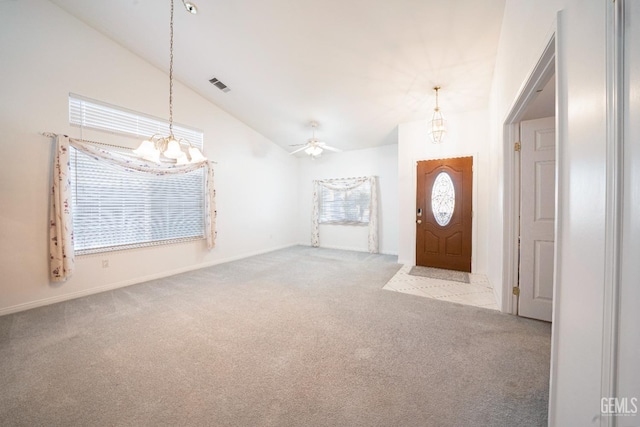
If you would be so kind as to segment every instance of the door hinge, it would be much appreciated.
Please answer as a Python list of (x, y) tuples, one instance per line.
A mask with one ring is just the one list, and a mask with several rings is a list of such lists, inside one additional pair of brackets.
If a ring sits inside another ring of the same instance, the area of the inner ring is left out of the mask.
[(515, 287), (515, 285), (512, 290), (513, 294), (513, 295), (518, 296), (520, 295), (520, 291), (519, 287)]
[(514, 147), (514, 151), (519, 152), (521, 151), (521, 143), (519, 142), (515, 142)]

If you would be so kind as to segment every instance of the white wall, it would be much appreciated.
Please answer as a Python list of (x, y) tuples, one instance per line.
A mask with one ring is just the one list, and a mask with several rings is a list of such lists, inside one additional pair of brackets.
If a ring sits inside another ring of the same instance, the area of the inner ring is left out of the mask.
[[(595, 0), (556, 0), (544, 2), (533, 2), (526, 0), (507, 0), (491, 96), (491, 170), (490, 185), (497, 190), (491, 197), (490, 234), (502, 243), (504, 219), (503, 212), (504, 186), (510, 178), (504, 176), (504, 158), (503, 123), (522, 87), (557, 25), (556, 46), (558, 144), (557, 211), (557, 250), (553, 314), (549, 424), (553, 426), (582, 425), (610, 425), (611, 418), (601, 417), (601, 397), (611, 397), (615, 392), (608, 385), (611, 371), (609, 338), (618, 335), (624, 371), (618, 371), (617, 383), (636, 393), (638, 388), (637, 348), (631, 348), (637, 341), (637, 325), (616, 330), (610, 320), (612, 301), (607, 295), (613, 285), (607, 274), (608, 268), (615, 268), (613, 259), (609, 258), (606, 243), (613, 237), (607, 219), (611, 211), (611, 163), (607, 161), (613, 139), (608, 131), (607, 117), (614, 105), (606, 101), (611, 82), (607, 80), (607, 66), (610, 62), (608, 38), (612, 22), (610, 11), (618, 3)], [(503, 264), (502, 246), (497, 244), (489, 263), (489, 279), (498, 286), (509, 287), (511, 283), (502, 283)], [(628, 244), (621, 263), (622, 272), (631, 271), (640, 257), (637, 246)], [(637, 425), (637, 416), (617, 419), (620, 425)], [(629, 215), (627, 219), (638, 218), (636, 206), (635, 215)], [(633, 358), (633, 366), (627, 362)]]
[[(299, 215), (298, 238), (300, 244), (309, 245), (311, 236), (312, 186), (312, 181), (319, 179), (367, 176), (378, 175), (379, 227), (379, 248), (381, 253), (397, 254), (398, 248), (398, 146), (394, 144), (375, 148), (336, 153), (328, 153), (316, 159), (305, 157), (299, 159)], [(326, 225), (320, 224), (320, 246), (361, 251), (368, 251), (368, 227), (337, 225)]]
[[(49, 284), (47, 263), (48, 253), (47, 241), (48, 195), (52, 142), (38, 133), (48, 131), (79, 137), (81, 131), (68, 125), (68, 93), (72, 92), (160, 117), (167, 117), (168, 76), (46, 0), (25, 0), (17, 2), (0, 2), (0, 133), (0, 158), (9, 159), (0, 170), (0, 314), (6, 313), (145, 280), (297, 243), (294, 224), (297, 220), (297, 162), (282, 149), (178, 82), (174, 87), (175, 121), (203, 129), (205, 136), (205, 153), (220, 163), (215, 167), (218, 211), (218, 246), (208, 253), (204, 241), (78, 257), (75, 276), (62, 285)], [(101, 268), (103, 258), (109, 260), (110, 268)]]
[(476, 273), (486, 273), (489, 239), (487, 232), (489, 193), (488, 180), (489, 173), (488, 166), (489, 162), (488, 143), (489, 115), (487, 110), (467, 112), (448, 115), (443, 106), (443, 112), (446, 116), (448, 130), (445, 142), (438, 144), (431, 143), (427, 130), (427, 120), (400, 124), (399, 130), (398, 166), (399, 172), (399, 263), (415, 266), (416, 175), (416, 162), (420, 160), (474, 156), (474, 176), (473, 208), (474, 210), (472, 244), (472, 271)]
[[(491, 125), (490, 132), (489, 187), (493, 189), (490, 194), (488, 232), (494, 242), (503, 242), (503, 231), (504, 219), (503, 215), (504, 175), (503, 124), (515, 101), (520, 89), (532, 71), (555, 30), (557, 12), (568, 2), (564, 0), (554, 0), (542, 2), (534, 2), (523, 0), (507, 0), (504, 13), (491, 93), (490, 108)], [(503, 244), (497, 244), (492, 247), (492, 255), (488, 260), (487, 273), (490, 281), (498, 291), (503, 286), (512, 286), (512, 284), (503, 284)], [(503, 305), (502, 292), (497, 293), (499, 307)]]

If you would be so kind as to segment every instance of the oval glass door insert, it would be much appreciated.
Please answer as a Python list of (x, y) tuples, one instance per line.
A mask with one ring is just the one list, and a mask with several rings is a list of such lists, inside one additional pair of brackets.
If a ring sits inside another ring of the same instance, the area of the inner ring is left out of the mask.
[(451, 220), (455, 207), (455, 191), (453, 183), (449, 174), (443, 171), (438, 174), (432, 187), (431, 204), (432, 211), (436, 221), (441, 226), (446, 226)]

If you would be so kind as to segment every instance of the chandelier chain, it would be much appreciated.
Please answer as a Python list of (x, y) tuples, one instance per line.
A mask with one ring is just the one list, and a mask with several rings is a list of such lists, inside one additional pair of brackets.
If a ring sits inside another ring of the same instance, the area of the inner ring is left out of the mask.
[(174, 37), (174, 0), (171, 0), (170, 27), (170, 53), (169, 76), (169, 135), (173, 138), (173, 69), (174, 55), (173, 51)]

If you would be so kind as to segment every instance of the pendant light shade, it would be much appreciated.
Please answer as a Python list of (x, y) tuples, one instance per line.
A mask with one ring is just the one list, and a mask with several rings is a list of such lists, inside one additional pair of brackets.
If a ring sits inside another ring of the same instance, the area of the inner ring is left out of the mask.
[(198, 148), (191, 146), (190, 146), (188, 151), (191, 158), (191, 162), (197, 163), (198, 162), (206, 161), (207, 159), (206, 158)]
[(190, 163), (188, 158), (186, 154), (185, 153), (181, 151), (181, 155), (176, 159), (176, 164), (179, 165), (185, 165)]
[(181, 157), (185, 154), (181, 149), (180, 144), (178, 141), (171, 137), (170, 138), (166, 149), (163, 153), (164, 156), (170, 159), (177, 159)]
[(159, 162), (160, 151), (156, 148), (154, 142), (150, 140), (144, 140), (141, 144), (137, 149), (133, 150), (135, 154), (144, 159), (153, 162)]
[(440, 110), (438, 102), (438, 93), (440, 89), (440, 86), (434, 87), (436, 95), (436, 104), (432, 118), (429, 124), (429, 132), (432, 142), (436, 144), (442, 143), (446, 132), (446, 123), (444, 118)]

